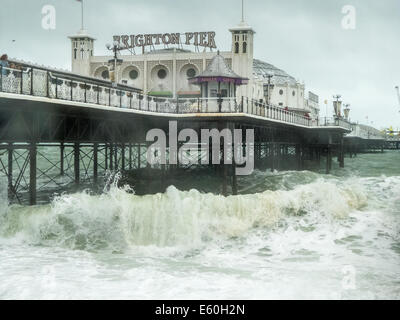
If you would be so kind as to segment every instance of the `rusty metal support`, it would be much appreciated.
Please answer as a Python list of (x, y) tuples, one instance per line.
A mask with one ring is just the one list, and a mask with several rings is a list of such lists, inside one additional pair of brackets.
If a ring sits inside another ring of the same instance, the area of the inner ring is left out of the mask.
[(93, 148), (93, 180), (95, 184), (98, 182), (98, 143), (94, 143)]
[(36, 205), (37, 197), (37, 167), (37, 147), (35, 143), (31, 143), (29, 151), (30, 167), (29, 189), (29, 199), (30, 205)]
[(78, 185), (80, 182), (80, 145), (79, 143), (75, 143), (74, 146), (74, 171), (75, 183)]

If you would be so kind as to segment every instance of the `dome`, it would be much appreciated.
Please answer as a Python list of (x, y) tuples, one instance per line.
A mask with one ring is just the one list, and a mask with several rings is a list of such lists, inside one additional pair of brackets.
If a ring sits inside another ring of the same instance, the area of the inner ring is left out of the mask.
[(264, 62), (260, 60), (254, 59), (253, 62), (253, 71), (254, 75), (264, 80), (268, 80), (268, 74), (273, 72), (273, 76), (270, 81), (274, 84), (283, 85), (287, 83), (291, 85), (296, 85), (297, 83), (296, 79), (288, 74), (284, 71), (268, 63)]

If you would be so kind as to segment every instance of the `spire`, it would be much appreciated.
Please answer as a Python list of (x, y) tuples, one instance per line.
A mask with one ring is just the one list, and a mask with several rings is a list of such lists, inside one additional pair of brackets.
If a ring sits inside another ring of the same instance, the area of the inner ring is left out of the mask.
[(245, 5), (244, 0), (242, 0), (242, 6), (241, 17), (241, 21), (238, 26), (235, 27), (230, 29), (229, 31), (231, 32), (236, 31), (251, 31), (254, 33), (255, 33), (253, 29), (246, 23), (245, 18)]
[(244, 23), (244, 0), (242, 0), (242, 18), (241, 22)]

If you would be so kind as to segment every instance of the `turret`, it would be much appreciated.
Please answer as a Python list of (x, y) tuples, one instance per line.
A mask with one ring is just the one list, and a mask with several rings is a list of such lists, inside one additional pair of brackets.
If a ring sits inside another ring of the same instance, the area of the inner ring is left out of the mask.
[(232, 67), (233, 71), (242, 77), (250, 79), (248, 85), (238, 88), (237, 97), (246, 96), (253, 99), (253, 94), (252, 90), (253, 84), (253, 72), (254, 36), (255, 32), (246, 22), (242, 21), (238, 26), (230, 29), (232, 36)]
[(71, 40), (71, 53), (72, 61), (71, 68), (73, 73), (75, 73), (86, 76), (90, 76), (90, 64), (91, 58), (94, 53), (94, 41), (96, 40), (88, 35), (86, 30), (81, 29), (77, 34), (69, 37)]

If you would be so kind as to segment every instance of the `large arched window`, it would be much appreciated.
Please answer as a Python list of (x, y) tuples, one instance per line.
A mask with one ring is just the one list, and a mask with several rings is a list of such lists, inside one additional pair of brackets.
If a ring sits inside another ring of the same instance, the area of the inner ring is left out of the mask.
[(239, 52), (239, 44), (237, 41), (235, 44), (235, 53), (238, 54)]
[(247, 53), (247, 42), (243, 42), (243, 53)]

